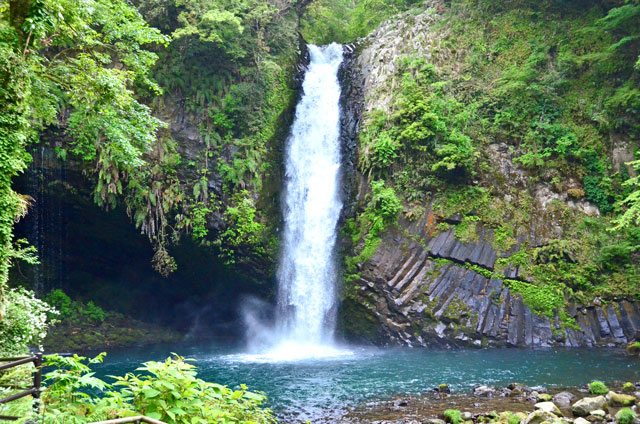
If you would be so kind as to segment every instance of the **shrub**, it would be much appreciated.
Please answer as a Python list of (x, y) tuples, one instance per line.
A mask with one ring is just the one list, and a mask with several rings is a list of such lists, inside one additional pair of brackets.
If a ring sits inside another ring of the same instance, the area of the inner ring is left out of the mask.
[(0, 321), (0, 355), (13, 355), (26, 353), (30, 346), (37, 346), (42, 349), (40, 345), (46, 335), (48, 327), (53, 323), (53, 318), (58, 314), (57, 310), (46, 303), (36, 298), (34, 292), (21, 288), (6, 290), (4, 300), (4, 312)]
[(73, 313), (74, 302), (70, 298), (67, 294), (63, 291), (59, 289), (55, 289), (48, 294), (44, 299), (48, 304), (55, 308), (59, 311), (59, 318), (64, 319), (70, 317)]
[(637, 416), (637, 415), (634, 411), (629, 408), (622, 408), (616, 413), (615, 417), (618, 424), (631, 424), (636, 420)]
[(370, 204), (372, 204), (376, 213), (381, 216), (385, 222), (393, 222), (402, 208), (402, 204), (396, 195), (394, 189), (391, 187), (385, 187), (385, 183), (382, 179), (377, 181), (372, 181), (371, 185), (372, 191), (372, 199)]
[(609, 391), (609, 389), (603, 382), (599, 381), (594, 381), (589, 384), (589, 390), (591, 394), (602, 395), (606, 395)]
[(463, 422), (462, 416), (460, 411), (455, 409), (449, 409), (444, 412), (444, 418), (445, 422), (452, 424), (459, 424)]
[(113, 377), (116, 381), (111, 385), (93, 376), (89, 365), (102, 362), (104, 353), (92, 359), (76, 356), (65, 358), (56, 355), (48, 356), (45, 365), (58, 367), (44, 376), (47, 386), (43, 399), (45, 405), (44, 422), (69, 422), (80, 423), (138, 414), (161, 420), (170, 424), (241, 423), (272, 424), (276, 422), (270, 410), (261, 406), (267, 400), (264, 395), (247, 391), (243, 384), (240, 390), (233, 390), (221, 385), (203, 381), (197, 378), (196, 367), (180, 356), (169, 357), (163, 362), (149, 361), (139, 368), (145, 375), (129, 373), (122, 377)]
[(105, 319), (105, 313), (102, 308), (96, 305), (90, 300), (86, 305), (86, 306), (82, 312), (82, 314), (90, 320), (98, 323), (102, 323)]

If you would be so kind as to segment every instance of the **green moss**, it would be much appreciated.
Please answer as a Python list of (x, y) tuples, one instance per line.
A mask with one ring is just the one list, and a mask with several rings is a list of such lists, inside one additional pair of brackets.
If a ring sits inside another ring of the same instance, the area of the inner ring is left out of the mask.
[(603, 382), (599, 381), (594, 381), (589, 384), (589, 391), (591, 394), (600, 395), (604, 395), (608, 393), (609, 389)]
[(618, 424), (630, 424), (634, 423), (637, 418), (637, 414), (631, 409), (626, 407), (621, 409), (616, 413), (615, 417)]
[(364, 341), (371, 343), (375, 342), (378, 334), (378, 329), (379, 323), (371, 311), (376, 308), (371, 304), (368, 308), (362, 304), (367, 302), (360, 300), (356, 301), (350, 298), (345, 298), (341, 304), (340, 309), (338, 323), (338, 331), (345, 337), (350, 340)]
[(444, 418), (445, 422), (452, 424), (460, 424), (465, 420), (463, 420), (461, 412), (458, 410), (453, 409), (449, 409), (444, 411)]

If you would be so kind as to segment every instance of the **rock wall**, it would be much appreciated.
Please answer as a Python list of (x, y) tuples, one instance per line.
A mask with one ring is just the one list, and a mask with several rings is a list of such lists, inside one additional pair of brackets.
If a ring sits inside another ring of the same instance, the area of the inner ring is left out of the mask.
[[(551, 204), (558, 201), (575, 214), (599, 215), (598, 208), (583, 199), (579, 201), (554, 192), (545, 183), (530, 183), (529, 176), (512, 161), (507, 146), (496, 143), (486, 149), (492, 163), (495, 192), (509, 203), (511, 188), (528, 191), (533, 199), (535, 212), (518, 233), (516, 245), (506, 252), (496, 251), (493, 230), (479, 223), (474, 241), (461, 241), (456, 236), (456, 228), (461, 218), (440, 216), (433, 203), (422, 205), (425, 212), (415, 220), (402, 219), (385, 233), (374, 255), (358, 267), (359, 280), (347, 286), (343, 304), (341, 328), (346, 337), (386, 344), (417, 346), (509, 345), (514, 346), (587, 346), (624, 344), (640, 335), (640, 304), (630, 299), (595, 300), (590, 304), (568, 304), (565, 317), (537, 315), (503, 280), (491, 275), (500, 275), (510, 280), (527, 282), (519, 268), (511, 266), (496, 268), (498, 259), (510, 256), (525, 242), (531, 246), (541, 246), (551, 237), (561, 237), (566, 230), (560, 220), (554, 219)], [(388, 111), (394, 99), (398, 58), (416, 53), (428, 60), (444, 33), (429, 30), (441, 18), (439, 2), (428, 3), (421, 14), (408, 13), (395, 20), (384, 23), (369, 36), (350, 47), (342, 77), (344, 93), (342, 129), (346, 145), (357, 141), (357, 132), (367, 113), (376, 110)], [(351, 166), (355, 173), (350, 185), (351, 201), (345, 202), (345, 215), (354, 217), (369, 191), (369, 177), (357, 172), (357, 166)], [(357, 163), (357, 149), (348, 149), (356, 153), (347, 163)], [(448, 229), (443, 229), (438, 223), (448, 223)], [(567, 319), (575, 323), (567, 326)]]
[[(407, 232), (393, 231), (388, 232), (373, 257), (360, 267), (361, 280), (357, 282), (352, 301), (364, 306), (379, 325), (375, 339), (378, 343), (417, 346), (509, 345), (514, 346), (588, 346), (621, 344), (633, 340), (640, 331), (640, 304), (622, 298), (605, 304), (572, 305), (567, 309), (580, 329), (563, 326), (557, 315), (552, 318), (537, 315), (524, 303), (520, 294), (512, 292), (500, 279), (490, 278), (468, 266), (474, 265), (491, 272), (499, 256), (490, 242), (494, 234), (488, 229), (480, 229), (481, 239), (476, 242), (464, 243), (455, 238), (455, 227), (439, 233), (434, 232), (435, 215), (429, 213), (426, 218), (413, 223), (403, 222), (401, 227)], [(509, 268), (504, 273), (505, 277), (518, 280), (519, 269)]]

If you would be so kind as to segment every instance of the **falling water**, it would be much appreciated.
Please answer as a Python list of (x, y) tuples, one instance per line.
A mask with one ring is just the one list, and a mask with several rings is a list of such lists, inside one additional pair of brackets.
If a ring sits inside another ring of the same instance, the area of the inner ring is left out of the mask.
[(343, 56), (342, 46), (335, 43), (324, 47), (309, 45), (310, 62), (303, 81), (303, 94), (298, 104), (286, 151), (286, 179), (284, 213), (285, 223), (282, 255), (278, 273), (279, 286), (275, 328), (267, 355), (279, 359), (296, 359), (310, 357), (333, 356), (339, 351), (333, 347), (333, 335), (335, 327), (336, 293), (336, 274), (334, 250), (336, 242), (337, 223), (342, 205), (339, 193), (341, 156), (340, 151), (339, 109), (340, 87), (337, 75)]

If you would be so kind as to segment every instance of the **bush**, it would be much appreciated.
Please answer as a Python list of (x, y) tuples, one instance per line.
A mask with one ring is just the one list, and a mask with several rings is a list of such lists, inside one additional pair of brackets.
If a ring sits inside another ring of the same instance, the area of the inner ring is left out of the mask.
[(46, 335), (48, 327), (54, 322), (53, 318), (58, 314), (57, 310), (46, 303), (36, 298), (34, 292), (21, 288), (6, 290), (4, 300), (4, 310), (0, 324), (0, 356), (7, 355), (17, 355), (27, 353), (30, 346), (36, 346), (42, 349), (41, 343)]
[(636, 420), (637, 416), (637, 415), (634, 411), (629, 408), (622, 408), (616, 413), (615, 417), (618, 424), (631, 424)]
[(90, 300), (86, 305), (71, 299), (64, 291), (57, 289), (52, 291), (45, 297), (45, 301), (60, 312), (60, 318), (64, 321), (79, 322), (87, 320), (97, 324), (104, 322), (105, 318), (105, 311)]
[(444, 412), (444, 418), (445, 422), (452, 424), (459, 424), (463, 422), (462, 416), (460, 410), (450, 409)]
[(102, 323), (105, 318), (105, 312), (100, 307), (95, 305), (92, 301), (89, 301), (86, 306), (82, 312), (83, 315), (92, 321), (98, 323)]
[(387, 223), (393, 222), (402, 208), (402, 204), (396, 195), (394, 190), (392, 187), (386, 188), (384, 180), (380, 180), (376, 181), (372, 181), (371, 185), (372, 191), (372, 199), (370, 204), (372, 204), (376, 213), (381, 216)]
[(603, 382), (599, 381), (593, 381), (593, 382), (589, 384), (589, 390), (591, 394), (602, 395), (606, 395), (609, 391), (609, 389)]
[(140, 414), (172, 424), (239, 423), (271, 424), (276, 422), (270, 410), (261, 406), (267, 400), (264, 395), (247, 391), (243, 384), (240, 390), (233, 390), (225, 386), (204, 381), (197, 378), (196, 367), (180, 356), (169, 357), (163, 362), (148, 361), (136, 370), (146, 373), (142, 376), (130, 372), (123, 377), (115, 377), (115, 384), (109, 384), (93, 376), (89, 365), (102, 362), (104, 353), (92, 359), (76, 356), (65, 358), (54, 355), (47, 357), (45, 365), (58, 367), (44, 377), (47, 385), (44, 397), (44, 422), (67, 422), (82, 423)]
[(44, 299), (47, 303), (55, 308), (59, 311), (59, 315), (60, 319), (64, 319), (69, 317), (73, 314), (74, 310), (74, 303), (68, 295), (63, 291), (59, 289), (55, 289), (48, 294)]

